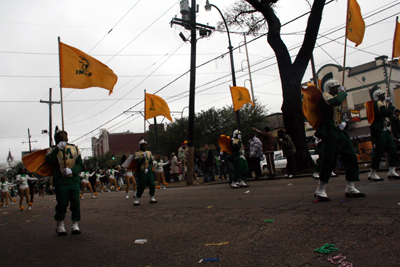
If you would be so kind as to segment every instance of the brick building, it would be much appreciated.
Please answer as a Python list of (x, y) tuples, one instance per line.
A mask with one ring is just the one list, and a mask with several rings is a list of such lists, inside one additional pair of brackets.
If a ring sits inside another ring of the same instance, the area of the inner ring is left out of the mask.
[(121, 133), (110, 133), (105, 129), (100, 129), (100, 134), (98, 138), (92, 136), (92, 156), (99, 156), (104, 155), (108, 152), (116, 155), (131, 154), (135, 151), (139, 149), (139, 142), (143, 136), (145, 140), (148, 133), (133, 133), (129, 131)]

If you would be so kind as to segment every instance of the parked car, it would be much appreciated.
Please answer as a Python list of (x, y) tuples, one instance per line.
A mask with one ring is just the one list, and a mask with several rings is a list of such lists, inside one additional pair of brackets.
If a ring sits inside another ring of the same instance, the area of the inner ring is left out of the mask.
[[(282, 150), (278, 150), (280, 151), (274, 151), (274, 157), (275, 169), (285, 169), (287, 164), (287, 160), (285, 156), (283, 154)], [(264, 171), (268, 170), (265, 155), (261, 158), (260, 165), (261, 163), (261, 169)], [(316, 154), (314, 150), (309, 150), (310, 154), (315, 163), (316, 163), (319, 156), (320, 155)]]

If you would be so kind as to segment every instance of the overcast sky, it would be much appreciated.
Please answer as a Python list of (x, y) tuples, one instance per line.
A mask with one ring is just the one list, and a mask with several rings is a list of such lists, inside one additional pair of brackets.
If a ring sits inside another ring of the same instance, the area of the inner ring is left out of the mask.
[[(86, 52), (109, 66), (119, 76), (112, 95), (108, 97), (108, 91), (100, 88), (78, 89), (63, 89), (65, 130), (69, 133), (69, 140), (79, 146), (84, 157), (91, 155), (91, 137), (99, 135), (99, 129), (104, 128), (113, 133), (128, 131), (143, 132), (143, 117), (135, 113), (124, 114), (124, 110), (139, 111), (144, 109), (143, 97), (145, 88), (151, 94), (155, 93), (165, 99), (172, 111), (183, 112), (183, 116), (188, 116), (189, 73), (181, 77), (190, 68), (190, 44), (179, 37), (180, 31), (189, 38), (191, 34), (179, 26), (170, 26), (171, 19), (176, 16), (180, 17), (179, 1), (175, 0), (90, 0), (86, 1), (14, 0), (0, 0), (0, 91), (2, 96), (0, 100), (0, 163), (5, 163), (9, 149), (17, 161), (21, 159), (21, 151), (29, 151), (28, 136), (28, 127), (31, 133), (32, 149), (43, 149), (49, 146), (48, 135), (40, 133), (49, 127), (49, 106), (39, 100), (49, 101), (49, 88), (53, 88), (52, 101), (60, 101), (58, 48), (57, 41), (58, 35), (62, 42)], [(231, 82), (229, 56), (219, 57), (227, 52), (228, 42), (226, 33), (214, 32), (211, 36), (197, 41), (197, 65), (210, 62), (197, 69), (196, 84), (196, 112), (214, 107), (219, 108), (231, 104), (229, 86)], [(352, 67), (372, 61), (379, 55), (391, 56), (395, 19), (400, 10), (400, 0), (358, 0), (367, 27), (363, 43), (356, 48), (353, 43), (348, 42), (346, 66)], [(280, 112), (282, 101), (279, 75), (274, 54), (265, 36), (249, 42), (257, 36), (247, 36), (248, 50), (255, 97), (273, 113)], [(320, 32), (314, 54), (317, 70), (326, 64), (343, 64), (344, 32), (347, 0), (337, 0), (325, 6)], [(282, 28), (283, 38), (294, 59), (302, 40), (308, 16), (287, 24)], [(286, 0), (280, 2), (276, 11), (283, 25), (310, 10), (305, 0)], [(233, 52), (238, 86), (250, 88), (245, 51), (243, 47)], [(197, 22), (214, 26), (221, 19), (216, 9), (209, 12), (204, 11), (205, 0), (198, 0)], [(61, 126), (61, 107), (55, 103), (53, 107), (53, 132), (55, 125)], [(243, 35), (231, 33), (232, 44), (235, 48), (244, 42)], [(212, 0), (223, 12), (234, 0)], [(303, 80), (311, 79), (311, 65)], [(172, 118), (180, 118), (181, 114), (175, 112)], [(163, 117), (157, 117), (159, 123)]]

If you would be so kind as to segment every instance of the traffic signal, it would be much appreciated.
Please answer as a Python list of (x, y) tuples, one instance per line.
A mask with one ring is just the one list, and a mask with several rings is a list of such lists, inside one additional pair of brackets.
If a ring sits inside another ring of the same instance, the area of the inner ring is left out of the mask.
[(112, 160), (116, 159), (115, 158), (114, 154), (112, 154), (111, 157)]

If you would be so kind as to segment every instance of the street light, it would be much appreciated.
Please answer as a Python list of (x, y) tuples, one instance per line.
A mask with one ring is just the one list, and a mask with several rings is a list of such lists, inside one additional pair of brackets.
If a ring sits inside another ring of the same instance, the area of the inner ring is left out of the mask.
[[(205, 10), (206, 12), (211, 11), (212, 6), (213, 7), (217, 9), (221, 16), (225, 25), (226, 31), (227, 31), (229, 46), (228, 46), (230, 57), (231, 68), (232, 82), (233, 86), (236, 86), (236, 81), (234, 65), (233, 56), (233, 48), (231, 44), (231, 42), (230, 33), (225, 19), (221, 11), (216, 5), (212, 4), (209, 3), (209, 0), (206, 1)], [(240, 130), (240, 121), (239, 110), (236, 111), (236, 116), (237, 120), (238, 130)]]

